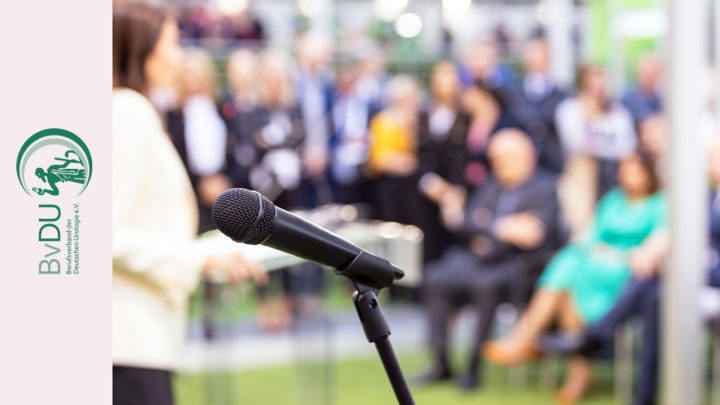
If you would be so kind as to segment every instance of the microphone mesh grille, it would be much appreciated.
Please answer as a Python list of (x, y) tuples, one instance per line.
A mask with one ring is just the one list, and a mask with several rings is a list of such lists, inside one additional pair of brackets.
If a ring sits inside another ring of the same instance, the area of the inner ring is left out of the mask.
[[(212, 211), (212, 218), (215, 225), (221, 232), (238, 242), (252, 244), (257, 244), (263, 241), (269, 234), (275, 222), (275, 208), (273, 203), (258, 193), (246, 189), (236, 188), (227, 190), (220, 195), (213, 204)], [(262, 218), (257, 219), (260, 211), (260, 197), (263, 201), (264, 210)]]

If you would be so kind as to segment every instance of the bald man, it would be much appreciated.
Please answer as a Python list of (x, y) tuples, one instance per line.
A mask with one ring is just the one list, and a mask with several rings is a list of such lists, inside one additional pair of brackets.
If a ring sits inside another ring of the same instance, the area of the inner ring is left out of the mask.
[[(558, 209), (555, 194), (554, 177), (536, 170), (537, 157), (533, 144), (525, 133), (516, 129), (499, 130), (491, 139), (488, 150), (493, 176), (475, 190), (461, 212), (456, 231), (465, 235), (469, 241), (466, 246), (450, 249), (437, 261), (429, 265), (424, 290), (429, 320), (430, 344), (433, 355), (433, 365), (417, 379), (419, 384), (426, 384), (450, 378), (452, 374), (449, 362), (447, 334), (449, 315), (462, 305), (471, 304), (478, 310), (480, 318), (471, 347), (467, 370), (458, 380), (460, 387), (466, 390), (477, 388), (480, 372), (479, 347), (487, 337), (497, 306), (502, 302), (512, 301), (521, 304), (529, 293), (528, 289), (560, 243), (557, 228)], [(457, 206), (457, 193), (448, 192), (437, 198), (443, 211), (450, 211)], [(452, 212), (443, 212), (448, 222), (458, 216)]]

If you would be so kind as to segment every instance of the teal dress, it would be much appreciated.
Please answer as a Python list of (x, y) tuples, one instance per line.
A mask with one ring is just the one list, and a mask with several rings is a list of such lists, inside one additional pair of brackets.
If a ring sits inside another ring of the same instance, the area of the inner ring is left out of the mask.
[(599, 202), (592, 227), (579, 239), (558, 252), (548, 265), (538, 282), (538, 288), (555, 291), (568, 291), (582, 319), (588, 324), (600, 319), (613, 307), (631, 275), (628, 260), (630, 251), (641, 244), (653, 231), (666, 226), (667, 214), (667, 202), (664, 194), (656, 193), (642, 200), (630, 202), (623, 190), (616, 188), (607, 193), (605, 197)]

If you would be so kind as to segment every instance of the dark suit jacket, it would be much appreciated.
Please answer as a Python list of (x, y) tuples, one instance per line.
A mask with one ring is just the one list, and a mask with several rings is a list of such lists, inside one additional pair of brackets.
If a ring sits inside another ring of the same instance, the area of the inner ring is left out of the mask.
[(431, 114), (427, 111), (422, 111), (419, 116), (417, 137), (419, 166), (418, 170), (421, 175), (432, 171), (453, 184), (464, 184), (464, 169), (466, 161), (466, 142), (471, 120), (469, 115), (457, 110), (455, 120), (443, 140), (434, 139), (430, 132), (429, 119)]
[[(529, 266), (538, 265), (562, 245), (564, 239), (560, 224), (554, 176), (538, 171), (524, 184), (513, 189), (505, 189), (492, 177), (473, 192), (467, 204), (463, 231), (471, 240), (471, 249), (476, 255), (482, 264), (498, 263), (510, 259), (521, 259)], [(500, 240), (494, 235), (495, 222), (504, 216), (522, 212), (530, 212), (538, 217), (545, 227), (545, 239), (538, 248), (526, 250)], [(477, 236), (483, 242), (480, 251), (471, 239), (478, 241)]]
[(529, 97), (522, 88), (508, 89), (504, 95), (506, 102), (514, 113), (517, 119), (521, 122), (523, 127), (534, 141), (540, 152), (539, 162), (540, 166), (556, 173), (562, 170), (564, 163), (564, 159), (562, 147), (555, 125), (555, 113), (558, 106), (568, 95), (565, 91), (554, 86), (541, 98), (537, 99)]
[(716, 191), (713, 191), (709, 206), (709, 229), (710, 253), (709, 274), (709, 285), (716, 287), (720, 287), (720, 201), (717, 202)]

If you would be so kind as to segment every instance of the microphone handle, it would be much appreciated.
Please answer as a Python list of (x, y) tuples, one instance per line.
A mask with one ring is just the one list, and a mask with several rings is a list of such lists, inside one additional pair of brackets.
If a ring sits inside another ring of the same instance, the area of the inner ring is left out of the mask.
[(276, 206), (276, 222), (269, 236), (260, 244), (318, 263), (338, 269), (349, 265), (363, 249), (326, 230), (298, 216)]

